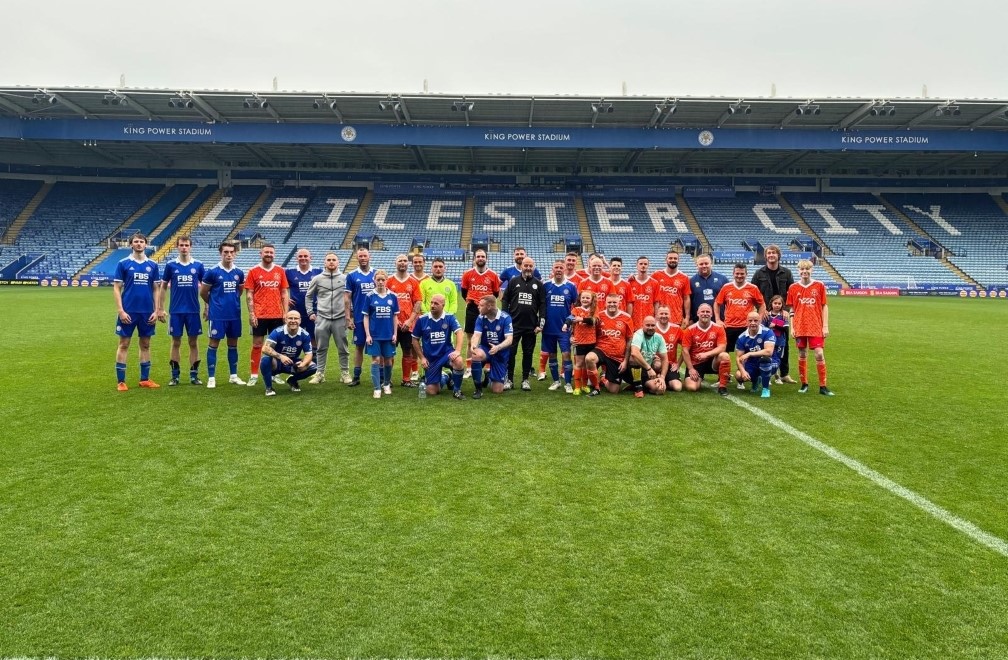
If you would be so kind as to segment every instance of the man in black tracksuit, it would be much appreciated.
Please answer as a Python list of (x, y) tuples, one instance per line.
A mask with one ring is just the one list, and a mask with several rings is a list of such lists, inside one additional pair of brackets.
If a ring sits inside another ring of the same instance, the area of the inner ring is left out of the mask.
[(529, 378), (532, 371), (533, 357), (537, 334), (540, 333), (545, 323), (546, 305), (546, 297), (543, 283), (534, 277), (535, 264), (531, 258), (527, 257), (521, 263), (521, 275), (513, 277), (507, 285), (502, 301), (502, 308), (511, 315), (513, 328), (513, 343), (509, 358), (508, 379), (504, 389), (511, 389), (513, 384), (517, 349), (520, 343), (523, 355), (522, 362), (522, 390), (531, 391)]

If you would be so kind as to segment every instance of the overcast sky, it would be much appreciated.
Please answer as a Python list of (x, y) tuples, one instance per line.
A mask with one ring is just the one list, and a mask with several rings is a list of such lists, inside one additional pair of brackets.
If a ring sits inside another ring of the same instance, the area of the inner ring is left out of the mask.
[(1008, 4), (1002, 0), (850, 0), (843, 2), (776, 0), (667, 1), (475, 0), (376, 0), (372, 2), (207, 2), (194, 0), (66, 3), (36, 1), (3, 4), (4, 31), (0, 44), (0, 85), (117, 87), (122, 73), (128, 87), (269, 91), (276, 76), (282, 91), (421, 93), (426, 78), (433, 94), (565, 94), (619, 96), (624, 80), (630, 95), (769, 97), (773, 83), (779, 97), (819, 98), (845, 96), (881, 98), (920, 97), (925, 84), (930, 98), (1008, 98)]

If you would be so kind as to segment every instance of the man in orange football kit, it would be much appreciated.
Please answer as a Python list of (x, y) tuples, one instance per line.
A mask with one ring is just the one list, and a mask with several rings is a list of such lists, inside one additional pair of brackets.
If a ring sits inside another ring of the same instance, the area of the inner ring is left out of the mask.
[[(751, 311), (758, 311), (762, 318), (765, 311), (765, 302), (758, 287), (751, 283), (747, 282), (747, 266), (742, 263), (735, 263), (733, 271), (733, 280), (724, 286), (715, 298), (714, 313), (714, 322), (725, 329), (728, 353), (733, 353), (739, 336), (746, 330), (748, 315)], [(739, 382), (738, 389), (745, 389), (745, 385)], [(719, 311), (723, 305), (724, 315)]]
[(688, 327), (682, 337), (682, 356), (687, 372), (685, 387), (687, 391), (698, 391), (702, 386), (704, 375), (711, 373), (718, 373), (718, 393), (722, 396), (728, 396), (727, 386), (730, 375), (731, 359), (726, 350), (727, 341), (724, 327), (712, 322), (712, 307), (704, 303), (698, 310), (698, 322)]
[[(466, 339), (466, 348), (465, 355), (470, 355), (472, 348), (472, 338), (476, 321), (480, 313), (479, 308), (480, 302), (484, 296), (491, 295), (495, 298), (500, 298), (501, 281), (499, 276), (487, 266), (487, 252), (482, 249), (476, 249), (474, 253), (474, 259), (473, 266), (462, 275), (460, 286), (462, 294), (466, 303), (466, 312), (464, 326), (464, 332)], [(471, 374), (471, 359), (468, 358), (464, 378), (469, 378)]]
[(628, 279), (627, 284), (629, 302), (626, 310), (631, 316), (633, 326), (635, 330), (641, 328), (645, 317), (655, 315), (657, 299), (660, 293), (657, 281), (648, 273), (649, 265), (649, 258), (642, 256), (637, 259), (637, 267), (635, 273)]
[(422, 301), (422, 295), (419, 286), (419, 281), (408, 272), (409, 261), (407, 255), (401, 254), (396, 257), (395, 264), (396, 268), (394, 273), (387, 279), (386, 288), (397, 296), (399, 304), (399, 311), (397, 317), (397, 335), (395, 339), (402, 352), (401, 364), (402, 368), (401, 386), (411, 387), (415, 384), (411, 379), (412, 375), (417, 369), (417, 362), (413, 354), (412, 345), (412, 330), (415, 322), (421, 313)]
[(251, 386), (257, 385), (263, 345), (266, 337), (276, 328), (284, 325), (284, 317), (289, 305), (289, 286), (284, 269), (274, 264), (275, 250), (273, 245), (268, 243), (261, 246), (260, 253), (261, 262), (249, 270), (244, 284), (251, 328), (253, 337), (250, 364), (251, 375), (247, 384)]
[(824, 340), (829, 334), (829, 318), (825, 286), (819, 281), (813, 280), (811, 276), (813, 265), (810, 260), (801, 260), (798, 264), (800, 280), (789, 287), (786, 304), (792, 311), (792, 328), (799, 354), (799, 375), (801, 384), (798, 393), (808, 392), (807, 353), (809, 346), (813, 349), (818, 373), (821, 395), (830, 396), (835, 395), (827, 386), (827, 372), (824, 354)]
[[(620, 382), (630, 384), (634, 381), (630, 366), (631, 340), (633, 333), (630, 316), (625, 312), (619, 310), (619, 299), (617, 294), (611, 292), (606, 299), (606, 310), (596, 318), (597, 334), (596, 348), (586, 356), (586, 365), (589, 372), (601, 370), (602, 383), (609, 392), (614, 394), (620, 392)], [(592, 389), (588, 396), (599, 395), (600, 389)]]
[(669, 305), (671, 323), (679, 325), (684, 329), (689, 325), (691, 294), (690, 278), (678, 270), (679, 254), (673, 251), (668, 251), (666, 258), (666, 268), (655, 273), (652, 278), (658, 285), (657, 303)]

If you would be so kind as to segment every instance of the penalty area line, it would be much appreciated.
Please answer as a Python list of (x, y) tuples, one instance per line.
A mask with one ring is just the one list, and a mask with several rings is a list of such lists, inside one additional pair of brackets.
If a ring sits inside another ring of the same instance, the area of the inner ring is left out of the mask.
[(731, 402), (773, 426), (832, 459), (844, 465), (885, 490), (909, 502), (938, 520), (964, 534), (976, 542), (1008, 558), (1008, 542), (979, 528), (974, 524), (954, 514), (834, 448), (797, 429), (767, 412), (735, 396), (728, 396)]

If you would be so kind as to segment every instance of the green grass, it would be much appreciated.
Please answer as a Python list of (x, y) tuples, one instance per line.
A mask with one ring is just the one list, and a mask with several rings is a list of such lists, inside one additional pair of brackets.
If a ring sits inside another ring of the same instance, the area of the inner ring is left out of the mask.
[[(370, 390), (329, 383), (265, 400), (260, 386), (114, 391), (114, 310), (110, 291), (0, 289), (8, 338), (1, 371), (3, 436), (0, 446), (0, 656), (115, 657), (1008, 657), (1008, 560), (709, 391), (636, 400), (629, 396), (577, 398), (544, 390), (460, 402), (398, 389), (390, 399), (370, 400)], [(771, 400), (746, 399), (1003, 540), (1008, 537), (1004, 403), (996, 338), (1008, 322), (1004, 301), (943, 299), (835, 300), (827, 351), (833, 400), (777, 386)], [(166, 384), (168, 341), (162, 325), (154, 342), (156, 376)], [(243, 344), (240, 372), (247, 374), (247, 344)], [(138, 380), (134, 347), (129, 382)]]

